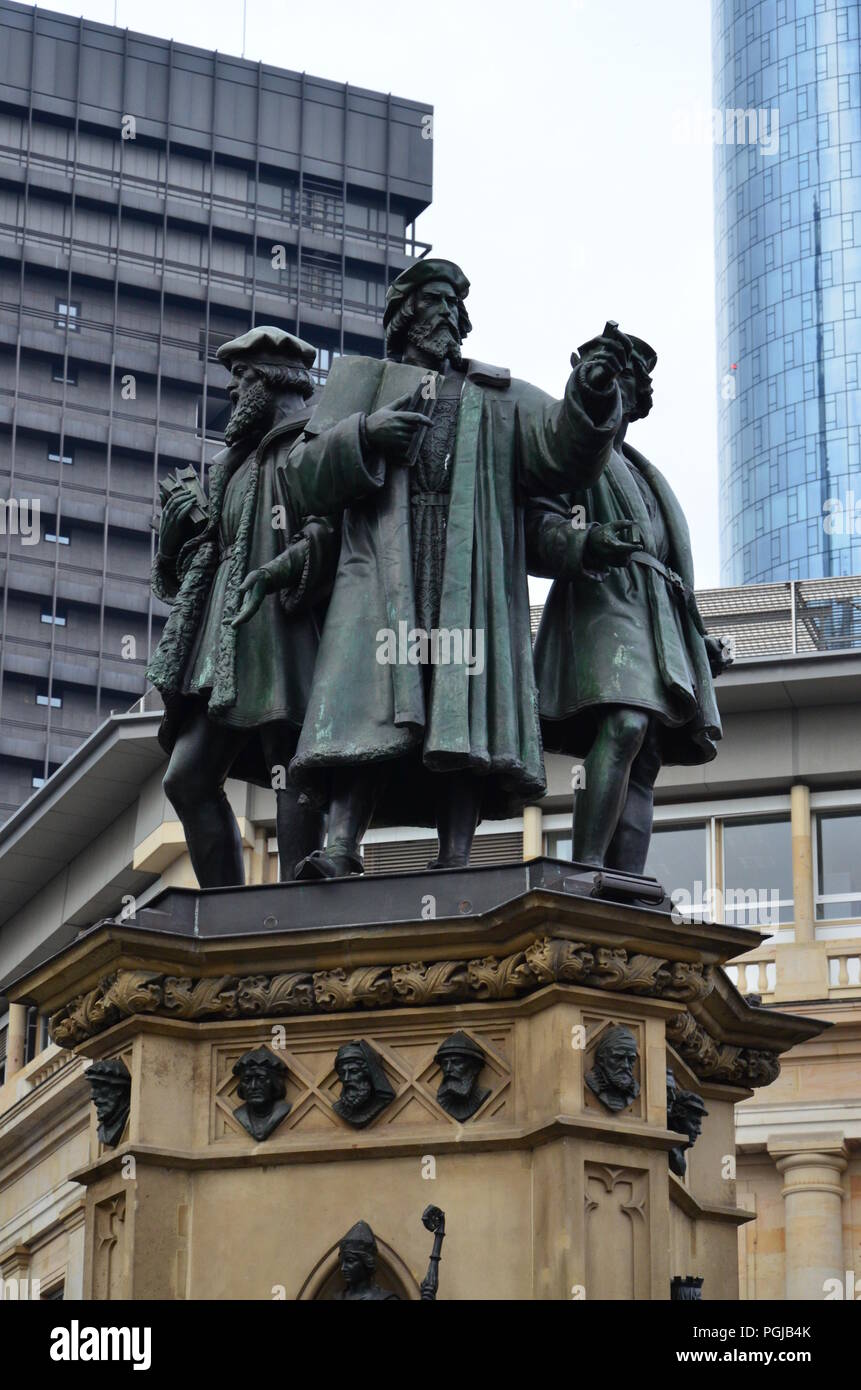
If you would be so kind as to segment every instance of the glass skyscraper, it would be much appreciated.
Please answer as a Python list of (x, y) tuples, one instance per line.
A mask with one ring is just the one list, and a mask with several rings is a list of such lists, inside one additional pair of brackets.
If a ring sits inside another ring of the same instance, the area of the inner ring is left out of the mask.
[(861, 403), (858, 380), (861, 331), (861, 53), (857, 0), (713, 0), (714, 123), (719, 403), (721, 574), (724, 585), (861, 573)]

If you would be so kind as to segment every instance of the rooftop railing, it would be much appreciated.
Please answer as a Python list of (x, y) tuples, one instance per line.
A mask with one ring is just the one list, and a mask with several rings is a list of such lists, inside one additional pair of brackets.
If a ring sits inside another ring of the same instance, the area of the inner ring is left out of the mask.
[[(861, 575), (812, 580), (801, 580), (697, 590), (697, 602), (708, 632), (731, 640), (736, 661), (786, 655), (834, 652), (861, 648)], [(543, 606), (538, 605), (531, 608), (533, 637), (537, 632)]]

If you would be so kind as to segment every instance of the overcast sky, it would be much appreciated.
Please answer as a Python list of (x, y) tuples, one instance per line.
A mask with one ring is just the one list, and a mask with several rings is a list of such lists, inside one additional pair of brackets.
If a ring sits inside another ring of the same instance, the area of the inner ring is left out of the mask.
[[(658, 353), (653, 415), (631, 429), (630, 440), (669, 476), (691, 526), (698, 587), (718, 584), (717, 470), (712, 161), (710, 144), (679, 139), (686, 117), (698, 118), (711, 105), (710, 0), (439, 0), (429, 5), (377, 0), (248, 0), (245, 57), (430, 103), (434, 106), (434, 205), (418, 222), (418, 233), (442, 256), (457, 260), (471, 280), (469, 353), (560, 395), (573, 348), (599, 332), (608, 318), (649, 341)], [(242, 0), (117, 0), (117, 21), (121, 26), (229, 53), (242, 52)], [(45, 7), (112, 24), (115, 0), (54, 0)]]

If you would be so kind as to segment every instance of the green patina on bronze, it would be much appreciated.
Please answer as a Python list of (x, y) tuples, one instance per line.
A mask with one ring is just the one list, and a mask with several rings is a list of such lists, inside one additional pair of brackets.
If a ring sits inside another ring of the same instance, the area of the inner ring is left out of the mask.
[[(618, 416), (596, 425), (584, 406), (579, 383), (572, 377), (561, 402), (502, 370), (465, 361), (452, 467), (439, 628), (483, 634), (485, 665), (481, 674), (469, 674), (464, 662), (437, 666), (427, 687), (420, 665), (378, 663), (379, 631), (417, 626), (411, 543), (409, 470), (372, 456), (362, 444), (362, 415), (396, 397), (403, 388), (405, 364), (381, 364), (370, 359), (340, 359), (337, 386), (339, 421), (315, 418), (286, 463), (293, 508), (303, 513), (344, 509), (340, 560), (321, 642), (305, 724), (290, 772), (312, 795), (324, 798), (331, 769), (422, 755), (409, 762), (409, 776), (392, 779), (378, 809), (378, 819), (404, 823), (433, 823), (433, 809), (422, 790), (422, 771), (464, 770), (483, 775), (482, 816), (506, 817), (543, 794), (545, 785), (532, 658), (522, 501), (529, 492), (561, 491), (598, 474), (609, 454)], [(399, 367), (383, 392), (378, 387), (382, 367)], [(411, 367), (412, 382), (427, 378), (426, 369)]]

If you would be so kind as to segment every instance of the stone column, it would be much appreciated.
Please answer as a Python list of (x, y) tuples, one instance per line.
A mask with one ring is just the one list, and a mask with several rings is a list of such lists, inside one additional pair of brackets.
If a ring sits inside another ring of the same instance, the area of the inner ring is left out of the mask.
[(814, 899), (813, 866), (809, 788), (804, 785), (794, 785), (791, 789), (791, 826), (795, 940), (796, 944), (814, 941)]
[(10, 1004), (9, 1011), (7, 1046), (6, 1081), (22, 1069), (26, 1062), (27, 1022), (27, 1007), (19, 1004)]
[(540, 806), (526, 806), (523, 812), (523, 860), (527, 861), (539, 857), (543, 854), (542, 811)]
[(787, 1300), (823, 1300), (826, 1280), (844, 1278), (843, 1225), (843, 1187), (841, 1176), (847, 1165), (848, 1154), (842, 1133), (837, 1132), (772, 1136), (768, 1141), (768, 1150), (784, 1180), (783, 1193), (785, 1223), (785, 1296)]
[(827, 943), (815, 940), (815, 920), (813, 866), (809, 788), (803, 784), (791, 787), (791, 823), (794, 919), (794, 942), (778, 945), (775, 950), (777, 978), (773, 1001), (777, 1005), (827, 998), (829, 993)]

